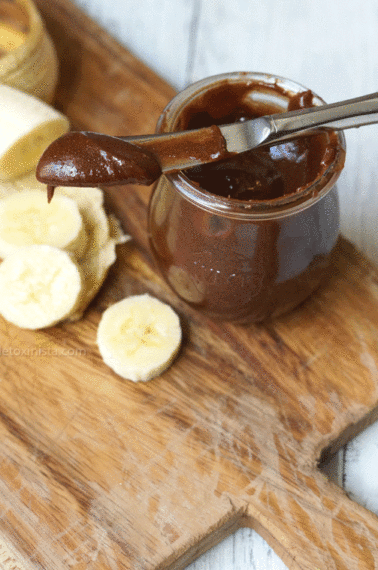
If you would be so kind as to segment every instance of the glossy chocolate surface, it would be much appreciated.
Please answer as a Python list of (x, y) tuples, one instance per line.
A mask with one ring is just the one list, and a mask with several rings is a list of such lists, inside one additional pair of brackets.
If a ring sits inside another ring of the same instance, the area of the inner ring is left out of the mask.
[(107, 135), (82, 131), (75, 131), (66, 134), (54, 141), (45, 151), (39, 161), (36, 174), (38, 180), (51, 186), (83, 186), (91, 187), (99, 185), (110, 185), (126, 183), (151, 184), (161, 175), (161, 168), (155, 156), (149, 151)]
[(86, 131), (75, 131), (68, 133), (53, 141), (42, 155), (37, 166), (36, 174), (37, 180), (48, 185), (48, 196), (51, 201), (55, 186), (76, 186), (80, 187), (101, 185), (105, 186), (131, 184), (149, 185), (159, 178), (163, 168), (168, 166), (171, 171), (179, 170), (183, 160), (187, 162), (200, 161), (210, 162), (219, 160), (229, 155), (226, 149), (225, 141), (217, 125), (211, 125), (199, 131), (191, 130), (173, 139), (139, 140), (137, 145), (117, 137)]
[[(196, 167), (185, 172), (187, 176), (202, 188), (217, 195), (240, 200), (273, 200), (290, 194), (297, 193), (310, 184), (323, 173), (334, 160), (339, 145), (337, 135), (330, 130), (322, 134), (304, 136), (279, 144), (254, 149), (225, 159), (220, 162)], [(206, 93), (187, 107), (179, 120), (179, 129), (194, 129), (214, 124), (227, 124), (255, 118), (259, 116), (278, 112), (277, 105), (252, 105), (248, 95), (252, 89), (258, 90), (262, 85), (234, 85), (231, 94), (229, 85), (221, 84), (217, 89)], [(288, 103), (288, 110), (291, 111), (313, 106), (313, 93), (308, 90), (291, 96)]]

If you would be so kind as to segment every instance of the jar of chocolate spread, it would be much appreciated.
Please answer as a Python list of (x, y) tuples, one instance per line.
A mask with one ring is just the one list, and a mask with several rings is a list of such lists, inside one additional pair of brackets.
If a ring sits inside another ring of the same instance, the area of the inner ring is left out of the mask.
[[(237, 322), (258, 322), (291, 310), (303, 301), (325, 280), (330, 263), (330, 255), (336, 243), (339, 231), (339, 205), (335, 183), (343, 167), (345, 155), (345, 140), (343, 134), (329, 130), (231, 156), (225, 160), (161, 176), (151, 198), (149, 210), (149, 228), (151, 248), (164, 277), (176, 293), (189, 304), (212, 317)], [(157, 132), (170, 132), (247, 120), (258, 116), (324, 104), (323, 100), (301, 85), (280, 77), (259, 73), (238, 72), (209, 77), (192, 85), (180, 93), (168, 105), (158, 121)]]

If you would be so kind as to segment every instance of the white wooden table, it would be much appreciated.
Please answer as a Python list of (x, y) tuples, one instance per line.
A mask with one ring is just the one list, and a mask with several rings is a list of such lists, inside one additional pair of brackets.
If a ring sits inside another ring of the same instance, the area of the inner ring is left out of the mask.
[[(320, 95), (329, 103), (378, 91), (378, 0), (253, 0), (75, 0), (80, 7), (141, 59), (179, 90), (188, 84), (209, 75), (230, 71), (261, 71), (281, 75), (302, 83)], [(378, 264), (378, 125), (346, 132), (348, 149), (346, 165), (339, 183), (342, 213), (341, 224), (343, 234), (372, 261)], [(378, 422), (342, 449), (333, 468), (333, 474), (356, 501), (378, 514)], [(286, 566), (253, 530), (243, 529), (199, 558), (187, 570), (284, 570)]]

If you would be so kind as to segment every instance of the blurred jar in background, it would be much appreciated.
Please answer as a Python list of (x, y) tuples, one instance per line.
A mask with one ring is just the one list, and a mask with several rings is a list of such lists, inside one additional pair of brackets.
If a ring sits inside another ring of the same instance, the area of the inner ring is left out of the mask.
[(36, 7), (31, 0), (0, 0), (0, 83), (11, 86), (31, 94), (49, 103), (53, 101), (58, 77), (58, 59), (51, 39), (46, 30), (41, 17)]

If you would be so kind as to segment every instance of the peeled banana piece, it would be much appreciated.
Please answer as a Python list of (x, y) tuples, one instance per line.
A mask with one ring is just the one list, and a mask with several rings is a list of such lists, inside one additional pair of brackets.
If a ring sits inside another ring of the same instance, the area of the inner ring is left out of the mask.
[(98, 292), (106, 277), (110, 267), (116, 260), (115, 242), (109, 239), (104, 246), (96, 250), (90, 255), (86, 256), (80, 263), (80, 267), (83, 275), (83, 287), (78, 305), (73, 313), (69, 315), (69, 321), (75, 321), (81, 318), (88, 305)]
[(49, 204), (46, 199), (46, 195), (38, 190), (23, 190), (0, 199), (0, 257), (4, 258), (11, 253), (24, 246), (42, 244), (54, 246), (74, 253), (78, 258), (82, 256), (87, 244), (87, 235), (77, 203), (72, 199), (65, 196), (59, 195)]
[(4, 84), (0, 84), (0, 180), (9, 180), (22, 175), (35, 167), (41, 155), (49, 144), (69, 130), (69, 121), (64, 115), (36, 97)]
[[(8, 201), (23, 208), (23, 198), (30, 193), (37, 193), (34, 205), (41, 203), (42, 209), (46, 208), (48, 213), (55, 204), (59, 209), (61, 200), (75, 203), (75, 212), (79, 212), (81, 220), (81, 229), (78, 234), (78, 238), (71, 242), (67, 237), (67, 232), (63, 227), (61, 238), (65, 237), (66, 244), (65, 249), (72, 254), (80, 269), (82, 280), (82, 288), (77, 303), (70, 313), (66, 316), (64, 320), (75, 321), (81, 318), (87, 307), (99, 290), (105, 279), (110, 267), (116, 261), (116, 245), (130, 240), (130, 236), (125, 235), (116, 217), (111, 214), (107, 215), (104, 208), (102, 190), (95, 188), (57, 187), (53, 199), (48, 205), (45, 185), (37, 181), (33, 171), (12, 181), (0, 182), (0, 257), (10, 254), (9, 243), (6, 252), (2, 246), (2, 231), (1, 212)], [(43, 223), (44, 218), (49, 223), (53, 221), (48, 216), (37, 216), (38, 223)], [(21, 231), (26, 231), (25, 225), (21, 223)], [(61, 249), (65, 243), (60, 242)], [(58, 219), (61, 214), (59, 210)]]
[(39, 329), (51, 326), (66, 318), (74, 309), (79, 300), (82, 287), (82, 280), (80, 270), (70, 254), (58, 248), (47, 245), (32, 245), (20, 249), (6, 257), (0, 265), (0, 312), (5, 319), (20, 327), (28, 329)]
[(148, 294), (142, 294), (128, 297), (110, 306), (103, 314), (99, 324), (97, 335), (97, 341), (100, 353), (105, 363), (123, 378), (135, 381), (147, 381), (157, 376), (171, 364), (179, 350), (182, 336), (179, 317), (171, 307)]
[[(71, 197), (77, 202), (87, 233), (89, 237), (85, 254), (78, 260), (83, 274), (83, 289), (79, 303), (74, 313), (68, 317), (72, 321), (80, 319), (88, 305), (98, 292), (106, 277), (110, 267), (116, 260), (116, 245), (127, 242), (131, 237), (124, 234), (117, 219), (112, 215), (107, 216), (103, 204), (103, 192), (97, 188), (58, 187), (54, 193)], [(55, 195), (51, 203), (55, 200)]]
[(77, 204), (83, 219), (84, 225), (90, 238), (90, 242), (89, 247), (91, 251), (87, 252), (89, 255), (106, 244), (109, 238), (110, 227), (108, 217), (105, 211), (103, 201), (103, 192), (98, 188), (64, 187), (58, 187), (54, 193), (54, 197), (51, 203), (55, 200), (55, 194), (66, 196), (74, 200)]

